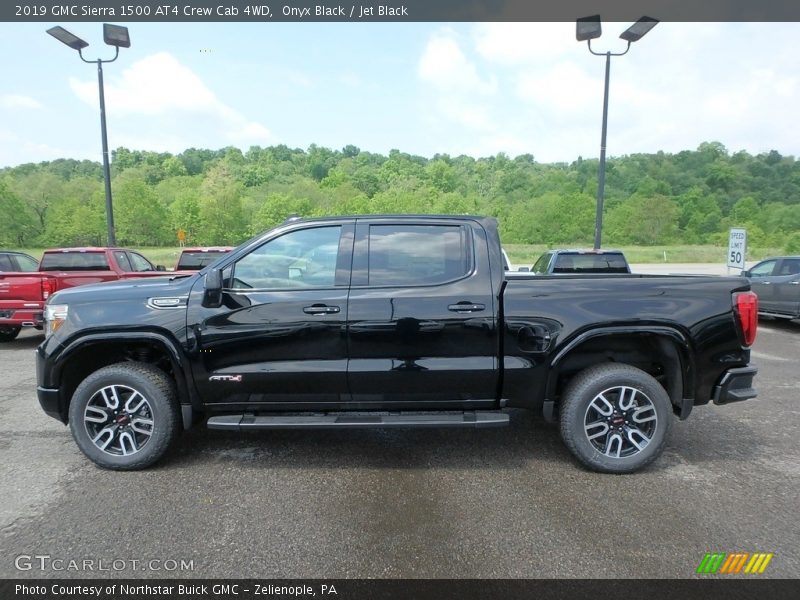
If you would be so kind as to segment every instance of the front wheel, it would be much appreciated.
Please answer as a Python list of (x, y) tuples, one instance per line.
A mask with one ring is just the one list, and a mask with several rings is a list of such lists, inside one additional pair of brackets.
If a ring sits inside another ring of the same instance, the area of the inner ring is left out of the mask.
[(567, 386), (563, 395), (560, 414), (560, 426), (562, 438), (569, 449), (582, 464), (595, 471), (609, 473), (629, 473), (639, 470), (654, 461), (663, 451), (672, 421), (671, 403), (665, 390), (652, 376), (630, 365), (612, 363), (592, 366), (577, 374)]
[(21, 328), (17, 326), (7, 326), (3, 325), (5, 326), (0, 326), (0, 343), (11, 342), (17, 337), (20, 332)]
[(161, 458), (177, 437), (180, 425), (179, 412), (174, 386), (168, 375), (150, 364), (127, 362), (114, 364), (100, 369), (87, 377), (77, 388), (72, 398), (69, 409), (70, 427), (74, 438), (80, 449), (88, 458), (101, 467), (118, 470), (134, 470), (146, 468)]

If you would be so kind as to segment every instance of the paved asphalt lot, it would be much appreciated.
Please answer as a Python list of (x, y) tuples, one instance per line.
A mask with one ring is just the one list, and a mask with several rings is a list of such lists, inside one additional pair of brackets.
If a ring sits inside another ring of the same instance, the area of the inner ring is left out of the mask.
[[(759, 399), (737, 405), (700, 408), (685, 423), (676, 423), (665, 455), (645, 472), (627, 476), (596, 475), (580, 468), (562, 445), (554, 427), (532, 422), (525, 412), (514, 413), (511, 428), (492, 430), (452, 430), (269, 432), (240, 435), (197, 428), (184, 435), (178, 448), (155, 468), (144, 472), (118, 473), (98, 469), (81, 456), (67, 429), (42, 413), (36, 400), (33, 350), (43, 337), (33, 330), (0, 349), (0, 577), (111, 576), (115, 574), (15, 570), (17, 555), (45, 554), (55, 559), (194, 560), (194, 571), (171, 576), (212, 577), (690, 577), (706, 551), (775, 552), (765, 576), (800, 577), (800, 398), (800, 323), (764, 321), (752, 355), (759, 366)], [(127, 570), (116, 575), (142, 577), (166, 574)]]

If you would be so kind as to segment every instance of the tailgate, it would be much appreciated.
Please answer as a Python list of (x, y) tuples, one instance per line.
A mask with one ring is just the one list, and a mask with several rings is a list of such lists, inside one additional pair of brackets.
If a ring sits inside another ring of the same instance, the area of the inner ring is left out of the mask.
[(5, 303), (9, 301), (40, 302), (44, 301), (42, 290), (42, 281), (47, 276), (37, 273), (4, 273), (0, 272), (0, 303)]

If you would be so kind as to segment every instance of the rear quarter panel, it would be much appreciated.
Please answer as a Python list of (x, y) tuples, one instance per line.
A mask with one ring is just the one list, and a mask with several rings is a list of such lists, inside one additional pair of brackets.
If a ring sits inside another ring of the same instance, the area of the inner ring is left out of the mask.
[[(692, 390), (684, 390), (684, 397), (695, 397), (695, 405), (709, 401), (712, 387), (727, 368), (747, 365), (750, 351), (742, 348), (732, 307), (732, 292), (749, 290), (749, 283), (743, 278), (729, 278), (623, 275), (597, 276), (542, 276), (507, 281), (503, 297), (504, 325), (503, 348), (505, 366), (503, 392), (510, 405), (536, 407), (545, 399), (554, 360), (584, 333), (603, 328), (627, 327), (643, 329), (661, 327), (674, 331), (686, 341), (690, 365), (681, 366), (692, 371)], [(547, 327), (551, 336), (550, 346), (543, 352), (533, 351), (521, 341), (520, 330), (527, 326)]]

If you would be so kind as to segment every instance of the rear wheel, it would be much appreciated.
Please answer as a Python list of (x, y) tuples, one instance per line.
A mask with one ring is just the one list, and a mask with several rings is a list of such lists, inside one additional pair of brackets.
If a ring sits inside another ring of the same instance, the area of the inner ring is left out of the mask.
[(89, 375), (77, 388), (70, 403), (69, 418), (72, 434), (81, 451), (91, 460), (101, 467), (118, 470), (133, 470), (146, 468), (161, 458), (177, 437), (180, 424), (179, 410), (173, 383), (165, 373), (148, 364), (127, 362), (107, 366)]
[(20, 332), (21, 328), (18, 326), (8, 326), (4, 325), (0, 327), (0, 343), (11, 342), (17, 337)]
[(665, 390), (652, 376), (633, 366), (613, 363), (593, 366), (579, 373), (568, 385), (563, 395), (560, 416), (561, 435), (566, 445), (579, 461), (592, 470), (609, 473), (627, 473), (637, 471), (655, 460), (663, 451), (672, 420), (671, 403)]

